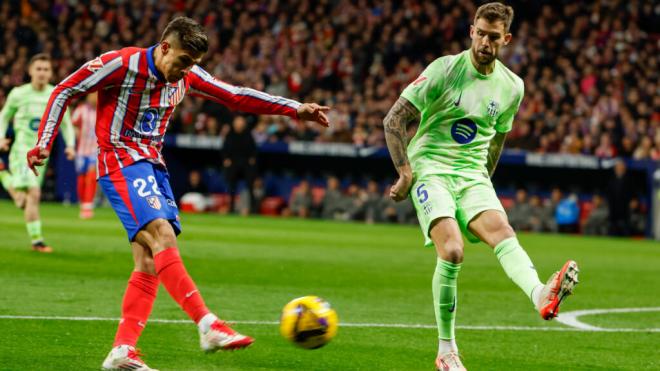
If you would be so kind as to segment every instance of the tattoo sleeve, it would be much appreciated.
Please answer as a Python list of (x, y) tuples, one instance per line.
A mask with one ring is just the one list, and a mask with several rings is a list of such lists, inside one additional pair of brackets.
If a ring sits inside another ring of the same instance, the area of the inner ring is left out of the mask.
[(388, 149), (393, 162), (399, 173), (401, 168), (409, 163), (406, 151), (407, 145), (407, 132), (406, 128), (409, 123), (420, 118), (420, 113), (414, 105), (401, 96), (395, 103), (386, 116), (384, 120), (384, 125), (385, 137)]
[(492, 177), (504, 146), (505, 139), (507, 134), (498, 132), (494, 136), (489, 145), (486, 168), (487, 168), (488, 174)]

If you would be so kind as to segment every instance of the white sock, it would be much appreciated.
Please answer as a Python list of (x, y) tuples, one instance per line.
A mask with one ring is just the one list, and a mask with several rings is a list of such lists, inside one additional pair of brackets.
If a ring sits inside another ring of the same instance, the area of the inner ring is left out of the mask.
[(542, 290), (544, 286), (543, 284), (539, 284), (541, 285), (537, 285), (532, 291), (531, 298), (535, 307), (535, 308), (540, 309), (538, 308), (539, 298), (540, 300)]
[(443, 339), (439, 339), (439, 343), (438, 354), (440, 355), (452, 352), (458, 353), (457, 343), (456, 345), (455, 339), (451, 339), (447, 340)]
[(209, 313), (202, 317), (202, 318), (198, 323), (198, 327), (201, 332), (204, 333), (208, 332), (210, 329), (211, 324), (218, 320), (218, 317), (216, 316), (212, 313)]

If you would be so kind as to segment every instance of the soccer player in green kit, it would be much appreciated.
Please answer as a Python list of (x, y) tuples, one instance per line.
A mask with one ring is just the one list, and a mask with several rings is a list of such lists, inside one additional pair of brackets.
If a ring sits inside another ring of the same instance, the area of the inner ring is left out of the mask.
[[(0, 151), (9, 151), (9, 141), (6, 137), (6, 133), (9, 123), (13, 117), (13, 125), (15, 136), (9, 156), (9, 168), (0, 172), (0, 181), (5, 189), (10, 193), (17, 207), (24, 209), (24, 213), (28, 235), (31, 240), (33, 250), (47, 253), (52, 252), (52, 248), (45, 243), (43, 238), (39, 210), (42, 183), (45, 171), (41, 170), (39, 176), (34, 175), (28, 166), (26, 158), (27, 152), (36, 145), (40, 121), (54, 86), (49, 84), (53, 74), (51, 60), (47, 54), (37, 54), (30, 59), (28, 70), (32, 82), (13, 88), (8, 95), (5, 104), (0, 112)], [(67, 112), (64, 117), (63, 126), (63, 135), (66, 145), (65, 153), (68, 159), (72, 160), (75, 154), (74, 147), (75, 141), (74, 132)]]
[[(390, 190), (390, 196), (397, 202), (412, 197), (427, 246), (436, 246), (437, 263), (432, 283), (434, 306), (439, 334), (439, 345), (436, 366), (438, 370), (466, 370), (459, 357), (454, 334), (454, 325), (457, 306), (457, 279), (463, 259), (463, 235), (472, 242), (482, 241), (491, 247), (507, 275), (521, 288), (544, 319), (549, 320), (557, 315), (560, 304), (577, 283), (578, 269), (576, 262), (570, 260), (543, 285), (531, 261), (519, 243), (490, 180), (500, 156), (507, 132), (511, 130), (513, 119), (524, 96), (523, 81), (496, 59), (500, 48), (508, 44), (513, 36), (508, 32), (513, 18), (513, 9), (497, 2), (480, 5), (470, 30), (471, 48), (461, 53), (439, 58), (430, 64), (420, 76), (405, 89), (384, 120), (387, 146), (400, 177)], [(414, 121), (420, 122), (417, 133), (407, 145), (406, 125)]]

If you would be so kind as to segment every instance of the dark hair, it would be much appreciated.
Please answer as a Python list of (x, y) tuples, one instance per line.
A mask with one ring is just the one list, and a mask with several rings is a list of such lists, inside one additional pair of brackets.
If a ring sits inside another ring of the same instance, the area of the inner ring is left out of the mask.
[(208, 50), (208, 39), (203, 27), (191, 18), (181, 16), (174, 19), (168, 24), (163, 32), (161, 39), (161, 42), (171, 35), (175, 35), (183, 49), (197, 53), (206, 53)]
[(45, 61), (51, 63), (52, 63), (52, 61), (50, 55), (46, 53), (38, 53), (31, 57), (29, 61), (28, 66), (31, 66), (34, 62), (39, 61)]
[(508, 32), (514, 16), (514, 11), (511, 6), (507, 6), (499, 2), (493, 2), (482, 5), (477, 9), (474, 21), (475, 23), (479, 18), (483, 18), (492, 23), (496, 21), (503, 21), (504, 23), (505, 32)]

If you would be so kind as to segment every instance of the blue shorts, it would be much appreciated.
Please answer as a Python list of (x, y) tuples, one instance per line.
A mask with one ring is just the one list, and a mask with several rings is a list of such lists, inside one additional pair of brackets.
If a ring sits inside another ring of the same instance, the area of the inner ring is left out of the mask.
[(91, 156), (76, 156), (75, 160), (75, 164), (76, 172), (79, 175), (87, 173), (91, 168), (95, 170), (97, 159), (96, 154)]
[(179, 220), (178, 210), (169, 181), (169, 175), (164, 168), (146, 161), (140, 161), (103, 177), (99, 178), (99, 183), (104, 192), (127, 232), (129, 241), (133, 241), (136, 234), (150, 222), (156, 219), (165, 219), (169, 221), (177, 235), (181, 232), (181, 226)]

